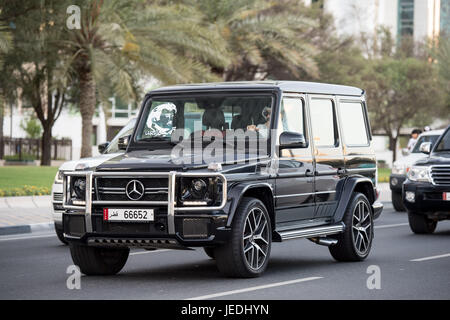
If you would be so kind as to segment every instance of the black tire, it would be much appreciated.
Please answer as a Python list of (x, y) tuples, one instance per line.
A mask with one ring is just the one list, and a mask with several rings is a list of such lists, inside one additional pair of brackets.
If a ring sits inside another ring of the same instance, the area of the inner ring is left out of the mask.
[(437, 224), (437, 221), (434, 221), (428, 218), (426, 215), (413, 212), (408, 212), (408, 219), (410, 227), (410, 228), (414, 233), (419, 234), (430, 234), (434, 232), (436, 228)]
[(218, 268), (221, 273), (230, 277), (250, 278), (259, 276), (266, 270), (270, 254), (272, 239), (272, 230), (270, 217), (266, 208), (260, 200), (254, 198), (244, 197), (237, 209), (233, 220), (231, 233), (229, 241), (225, 245), (215, 248), (215, 255)]
[(67, 245), (68, 243), (65, 239), (63, 233), (63, 229), (57, 226), (56, 222), (54, 226), (55, 227), (55, 231), (58, 238), (63, 244)]
[(399, 212), (403, 212), (407, 210), (406, 209), (403, 203), (402, 195), (403, 194), (398, 192), (392, 191), (391, 194), (392, 203), (395, 210), (395, 211)]
[(214, 249), (216, 248), (212, 247), (205, 247), (203, 248), (207, 256), (214, 260), (215, 260), (215, 256)]
[[(369, 254), (371, 249), (373, 237), (373, 215), (372, 208), (367, 198), (364, 194), (355, 192), (352, 196), (348, 207), (344, 215), (343, 220), (346, 227), (344, 232), (333, 237), (338, 240), (337, 244), (329, 247), (329, 250), (334, 259), (338, 261), (363, 261)], [(361, 224), (353, 214), (362, 207), (368, 211), (364, 213), (362, 217), (360, 215)]]
[(72, 243), (70, 243), (70, 251), (74, 264), (79, 266), (81, 272), (87, 275), (113, 275), (119, 272), (125, 264), (129, 255), (129, 248), (107, 248), (93, 247)]

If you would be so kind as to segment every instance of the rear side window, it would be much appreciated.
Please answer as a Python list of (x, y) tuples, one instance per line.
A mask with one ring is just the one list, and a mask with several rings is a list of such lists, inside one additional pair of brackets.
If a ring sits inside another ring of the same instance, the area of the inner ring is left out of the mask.
[(339, 106), (341, 122), (343, 136), (345, 144), (349, 146), (357, 146), (368, 145), (368, 136), (363, 106), (360, 102), (340, 102)]
[(332, 147), (337, 146), (338, 140), (336, 126), (335, 115), (332, 101), (328, 99), (312, 99), (310, 108), (311, 112), (311, 117), (313, 137), (314, 143), (316, 147)]

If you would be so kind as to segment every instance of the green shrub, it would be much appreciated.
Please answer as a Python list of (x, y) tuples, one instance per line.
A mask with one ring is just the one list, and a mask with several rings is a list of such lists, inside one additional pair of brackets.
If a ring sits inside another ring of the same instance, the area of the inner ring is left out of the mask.
[(37, 160), (37, 158), (35, 155), (24, 153), (22, 153), (21, 160), (19, 155), (19, 154), (12, 155), (8, 155), (4, 156), (4, 160), (9, 161), (20, 161), (18, 160), (27, 161)]
[(2, 189), (0, 189), (0, 197), (19, 196), (30, 196), (34, 195), (38, 196), (43, 195), (49, 195), (51, 194), (51, 190), (49, 188), (45, 187), (41, 187), (31, 186), (26, 185), (21, 188), (14, 188), (6, 190)]

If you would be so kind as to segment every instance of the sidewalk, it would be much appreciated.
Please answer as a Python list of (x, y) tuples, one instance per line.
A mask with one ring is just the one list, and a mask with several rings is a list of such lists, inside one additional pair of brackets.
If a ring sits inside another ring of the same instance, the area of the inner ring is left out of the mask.
[(53, 226), (52, 209), (51, 196), (23, 196), (19, 197), (4, 197), (0, 198), (0, 230), (3, 230), (0, 234), (13, 233), (26, 233), (31, 232), (31, 229), (51, 229)]

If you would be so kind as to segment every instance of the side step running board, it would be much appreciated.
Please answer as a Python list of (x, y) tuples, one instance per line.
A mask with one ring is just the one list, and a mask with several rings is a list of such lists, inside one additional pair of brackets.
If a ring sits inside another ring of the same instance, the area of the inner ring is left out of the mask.
[(344, 223), (337, 224), (324, 226), (292, 230), (278, 232), (282, 240), (286, 240), (298, 238), (308, 238), (317, 237), (340, 233), (344, 231), (345, 227)]

